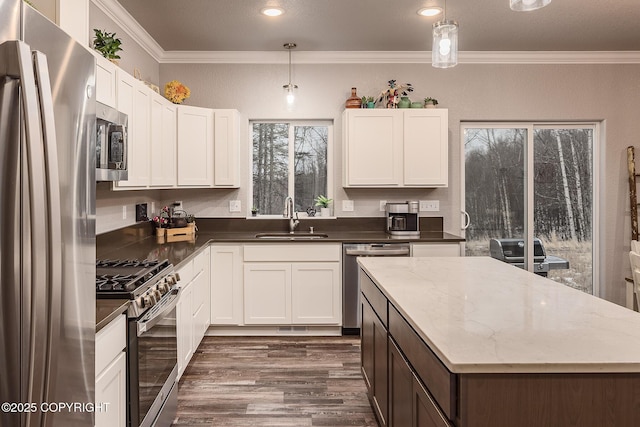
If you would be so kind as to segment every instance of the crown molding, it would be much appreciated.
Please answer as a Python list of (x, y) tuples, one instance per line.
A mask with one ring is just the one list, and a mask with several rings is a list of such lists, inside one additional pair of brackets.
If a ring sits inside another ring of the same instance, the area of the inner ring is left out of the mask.
[[(151, 56), (159, 63), (240, 64), (288, 64), (288, 57), (284, 51), (165, 51), (116, 0), (90, 0), (102, 11), (115, 22)], [(640, 64), (640, 51), (460, 51), (458, 58), (458, 64)], [(293, 55), (295, 64), (431, 64), (431, 51), (295, 51)]]
[(119, 26), (132, 38), (157, 62), (161, 62), (165, 52), (162, 48), (140, 24), (115, 0), (91, 0), (94, 4)]

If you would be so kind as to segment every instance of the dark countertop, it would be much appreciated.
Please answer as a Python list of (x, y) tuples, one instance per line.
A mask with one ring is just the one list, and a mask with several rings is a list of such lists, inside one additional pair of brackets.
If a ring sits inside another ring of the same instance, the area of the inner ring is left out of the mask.
[(129, 304), (129, 300), (123, 299), (96, 299), (96, 333), (120, 315), (126, 312)]
[[(424, 243), (452, 243), (465, 241), (461, 237), (442, 231), (442, 218), (438, 217), (421, 218), (420, 226), (421, 232), (419, 238), (396, 238), (384, 232), (384, 218), (340, 218), (336, 220), (324, 220), (320, 221), (302, 220), (296, 231), (306, 233), (312, 225), (317, 233), (328, 234), (327, 238), (312, 240), (276, 240), (256, 238), (256, 234), (266, 232), (285, 232), (288, 225), (288, 220), (202, 219), (196, 220), (199, 230), (190, 240), (167, 243), (165, 238), (157, 238), (149, 224), (143, 223), (97, 236), (97, 259), (131, 259), (168, 260), (177, 268), (197, 253), (200, 248), (211, 243), (236, 243), (281, 244), (320, 243), (324, 242), (339, 243), (399, 243), (403, 242)], [(117, 301), (127, 304), (127, 300), (97, 300), (96, 319), (96, 332), (127, 309), (118, 305)]]

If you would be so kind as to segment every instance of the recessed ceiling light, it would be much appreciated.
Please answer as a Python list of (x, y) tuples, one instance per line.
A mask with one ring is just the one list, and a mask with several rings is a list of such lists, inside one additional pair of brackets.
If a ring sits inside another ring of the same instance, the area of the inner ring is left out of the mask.
[(270, 17), (274, 17), (282, 15), (284, 12), (284, 10), (280, 8), (276, 7), (270, 7), (261, 9), (262, 14)]
[(417, 15), (418, 14), (422, 16), (430, 17), (438, 15), (442, 13), (442, 9), (439, 7), (426, 7), (428, 8), (423, 8), (417, 11)]

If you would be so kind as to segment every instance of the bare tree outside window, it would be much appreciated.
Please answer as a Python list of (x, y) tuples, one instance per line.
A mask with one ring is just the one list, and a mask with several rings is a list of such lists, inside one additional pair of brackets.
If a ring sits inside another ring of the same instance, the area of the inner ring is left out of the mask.
[(321, 195), (329, 196), (328, 179), (328, 153), (331, 124), (313, 124), (290, 122), (252, 122), (253, 142), (253, 206), (258, 208), (261, 215), (282, 215), (284, 206), (284, 201), (287, 196), (293, 196), (296, 212), (304, 212), (314, 205), (314, 199)]

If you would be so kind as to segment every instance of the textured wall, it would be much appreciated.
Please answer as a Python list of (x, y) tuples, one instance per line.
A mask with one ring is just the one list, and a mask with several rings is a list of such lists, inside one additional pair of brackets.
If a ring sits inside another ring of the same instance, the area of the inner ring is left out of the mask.
[[(242, 187), (238, 190), (201, 190), (182, 197), (186, 208), (204, 216), (228, 216), (228, 200), (239, 199), (243, 204), (242, 216), (247, 214), (249, 170), (248, 120), (294, 118), (330, 119), (334, 121), (334, 188), (336, 214), (340, 216), (353, 215), (366, 216), (377, 215), (378, 200), (439, 199), (446, 232), (460, 233), (461, 179), (461, 158), (460, 125), (462, 121), (561, 121), (593, 120), (602, 121), (606, 134), (597, 153), (600, 165), (600, 178), (598, 182), (600, 243), (598, 250), (601, 261), (600, 292), (603, 297), (622, 304), (624, 297), (624, 277), (629, 274), (627, 255), (630, 235), (625, 159), (626, 147), (635, 143), (640, 146), (640, 65), (460, 65), (452, 69), (440, 70), (425, 64), (362, 64), (296, 65), (293, 54), (293, 83), (300, 85), (296, 112), (288, 113), (284, 106), (281, 86), (287, 82), (287, 65), (272, 65), (160, 64), (160, 81), (179, 79), (190, 87), (193, 95), (185, 104), (216, 108), (237, 108), (243, 114), (241, 140), (242, 160), (241, 167)], [(438, 98), (441, 108), (449, 108), (449, 189), (407, 190), (343, 189), (341, 185), (342, 173), (341, 113), (352, 86), (358, 87), (358, 95), (374, 95), (386, 87), (386, 80), (393, 79), (414, 84), (416, 99), (428, 96)], [(356, 212), (341, 213), (341, 199), (355, 199)]]

